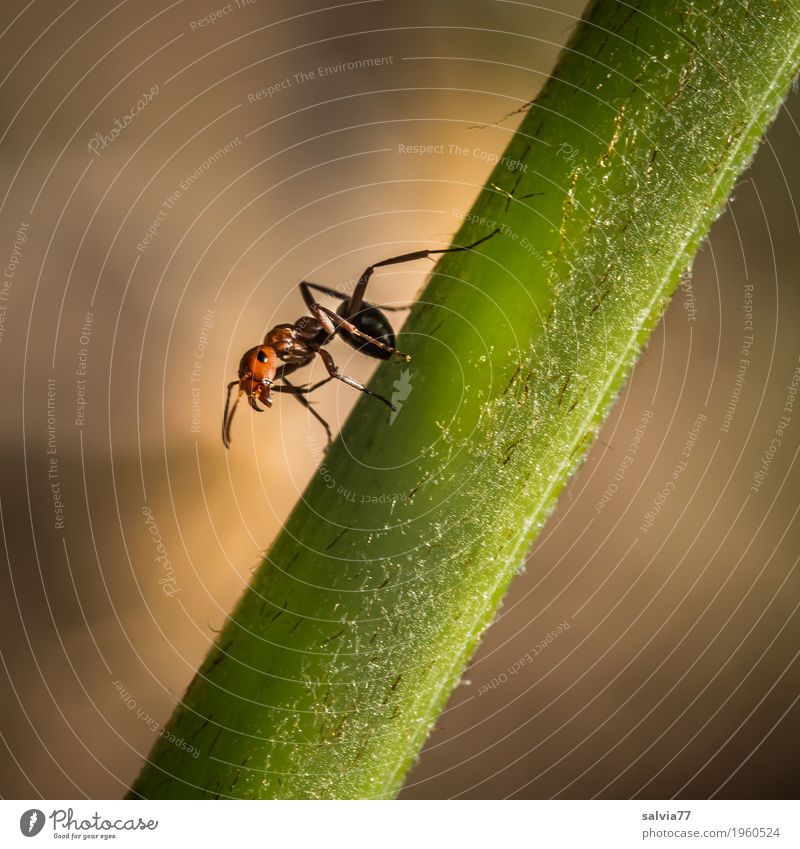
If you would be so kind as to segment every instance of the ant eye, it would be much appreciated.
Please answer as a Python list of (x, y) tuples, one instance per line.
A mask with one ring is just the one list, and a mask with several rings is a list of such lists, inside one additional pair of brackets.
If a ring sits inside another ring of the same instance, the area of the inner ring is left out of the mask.
[(267, 357), (264, 351), (260, 350), (259, 350), (257, 354), (257, 358), (260, 362), (265, 363), (267, 362)]

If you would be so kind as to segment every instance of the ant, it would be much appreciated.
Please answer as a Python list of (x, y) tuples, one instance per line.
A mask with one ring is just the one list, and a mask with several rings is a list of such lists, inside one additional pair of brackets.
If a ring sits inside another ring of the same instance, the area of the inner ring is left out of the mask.
[[(330, 446), (332, 439), (329, 425), (304, 397), (335, 378), (356, 389), (381, 401), (394, 410), (390, 401), (374, 392), (352, 377), (340, 373), (330, 353), (324, 349), (337, 335), (359, 352), (377, 359), (388, 360), (394, 355), (408, 361), (411, 357), (395, 348), (395, 336), (391, 324), (382, 310), (402, 309), (402, 307), (379, 307), (365, 301), (364, 297), (369, 280), (376, 268), (426, 258), (436, 254), (471, 250), (498, 233), (498, 229), (469, 245), (437, 250), (420, 250), (389, 258), (369, 266), (361, 275), (350, 297), (330, 288), (306, 281), (299, 282), (299, 289), (310, 314), (301, 317), (293, 324), (278, 324), (266, 334), (263, 344), (249, 349), (241, 358), (237, 379), (228, 384), (222, 431), (223, 443), (227, 449), (231, 444), (230, 428), (237, 405), (243, 394), (247, 395), (250, 406), (260, 413), (259, 401), (269, 408), (272, 404), (272, 393), (290, 394), (296, 399), (324, 426)], [(290, 374), (311, 362), (316, 355), (322, 359), (329, 376), (311, 386), (294, 384), (287, 379)], [(336, 313), (318, 302), (311, 290), (342, 300)], [(231, 390), (238, 385), (239, 391), (231, 407)]]

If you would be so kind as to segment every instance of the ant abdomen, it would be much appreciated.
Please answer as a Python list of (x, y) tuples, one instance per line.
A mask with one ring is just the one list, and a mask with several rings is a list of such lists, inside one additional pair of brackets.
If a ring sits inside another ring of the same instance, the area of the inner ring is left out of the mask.
[[(388, 319), (382, 311), (374, 305), (363, 303), (359, 312), (353, 315), (347, 314), (350, 307), (349, 301), (343, 301), (337, 311), (340, 316), (344, 317), (362, 333), (379, 341), (389, 348), (395, 349), (395, 335)], [(339, 335), (348, 344), (361, 353), (377, 359), (387, 360), (392, 357), (392, 352), (379, 347), (371, 342), (358, 338), (344, 328), (339, 328)]]

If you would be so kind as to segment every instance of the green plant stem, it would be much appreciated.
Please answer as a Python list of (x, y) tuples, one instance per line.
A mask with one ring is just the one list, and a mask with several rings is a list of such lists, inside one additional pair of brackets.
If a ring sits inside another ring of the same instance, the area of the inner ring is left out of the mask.
[(178, 707), (167, 730), (185, 745), (160, 738), (131, 794), (146, 797), (393, 797), (563, 486), (592, 439), (677, 284), (780, 104), (798, 67), (800, 28), (799, 0), (719, 0), (615, 2), (594, 2), (453, 242), (466, 245), (499, 226), (502, 232), (473, 252), (445, 255), (411, 315), (398, 343), (414, 360), (383, 363), (370, 386), (388, 396), (406, 367), (412, 389), (392, 425), (386, 407), (362, 397)]

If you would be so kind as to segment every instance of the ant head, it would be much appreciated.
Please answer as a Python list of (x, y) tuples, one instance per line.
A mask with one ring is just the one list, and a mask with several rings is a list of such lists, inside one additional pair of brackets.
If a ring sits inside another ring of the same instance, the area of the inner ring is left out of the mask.
[[(268, 408), (272, 406), (271, 390), (278, 366), (278, 359), (274, 349), (266, 344), (249, 349), (241, 359), (238, 379), (228, 384), (228, 395), (223, 422), (223, 442), (227, 448), (230, 444), (230, 428), (237, 405), (242, 395), (247, 395), (250, 406), (259, 413), (264, 410), (258, 405), (258, 401)], [(238, 393), (231, 407), (230, 403), (230, 392), (238, 383)]]
[(250, 406), (257, 411), (261, 411), (256, 402), (261, 402), (268, 408), (272, 406), (271, 389), (277, 370), (278, 360), (274, 347), (267, 345), (262, 345), (251, 350), (243, 359), (243, 364), (247, 367), (240, 370), (240, 380), (241, 386), (248, 396)]

